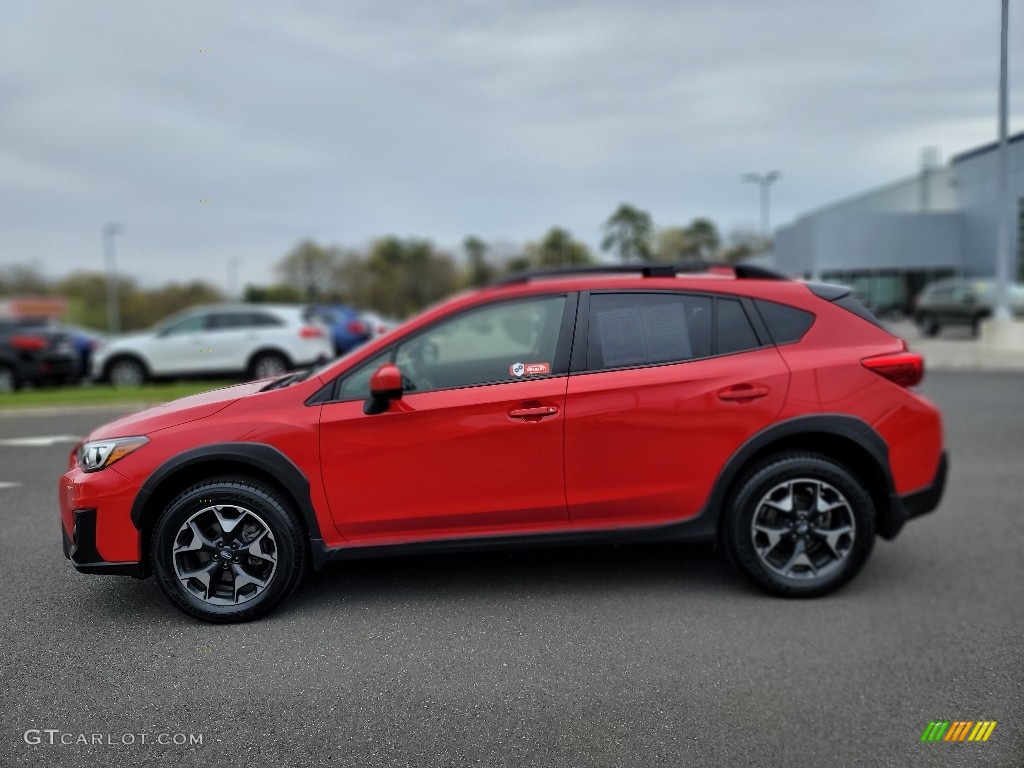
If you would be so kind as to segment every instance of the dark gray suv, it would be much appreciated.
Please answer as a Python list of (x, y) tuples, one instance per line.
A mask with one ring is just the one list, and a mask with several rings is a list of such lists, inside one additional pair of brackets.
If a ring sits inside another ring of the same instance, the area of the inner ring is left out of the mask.
[[(991, 315), (996, 301), (995, 282), (987, 279), (947, 278), (930, 284), (924, 288), (915, 301), (914, 320), (923, 336), (936, 336), (944, 326), (968, 326), (976, 336), (980, 321)], [(1024, 284), (1010, 285), (1010, 302), (1015, 317), (1024, 317)]]

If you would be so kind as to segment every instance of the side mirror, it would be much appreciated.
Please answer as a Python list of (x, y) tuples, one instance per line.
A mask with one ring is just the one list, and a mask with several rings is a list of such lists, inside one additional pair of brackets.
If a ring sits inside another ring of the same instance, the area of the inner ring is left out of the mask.
[(364, 414), (373, 415), (386, 411), (391, 400), (401, 399), (403, 393), (402, 384), (402, 374), (398, 366), (391, 363), (384, 363), (372, 375), (370, 379), (370, 397), (364, 404)]

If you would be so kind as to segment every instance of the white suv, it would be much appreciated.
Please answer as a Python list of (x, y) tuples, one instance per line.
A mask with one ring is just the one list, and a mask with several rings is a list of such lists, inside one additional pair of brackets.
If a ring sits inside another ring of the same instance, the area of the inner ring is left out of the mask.
[(148, 331), (115, 337), (93, 352), (92, 373), (94, 378), (121, 386), (136, 386), (151, 378), (171, 378), (245, 375), (257, 379), (283, 374), (292, 368), (312, 364), (331, 358), (333, 354), (329, 331), (302, 307), (272, 305), (225, 304), (195, 307), (172, 316)]

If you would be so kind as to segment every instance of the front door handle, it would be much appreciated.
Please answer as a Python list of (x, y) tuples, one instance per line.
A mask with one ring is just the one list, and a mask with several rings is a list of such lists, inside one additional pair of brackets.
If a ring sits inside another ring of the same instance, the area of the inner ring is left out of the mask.
[(558, 412), (558, 408), (554, 406), (538, 406), (536, 407), (523, 407), (510, 409), (507, 415), (511, 418), (522, 419), (528, 421), (537, 421), (543, 418), (556, 415)]
[(719, 391), (718, 396), (721, 400), (730, 401), (738, 401), (751, 400), (767, 396), (770, 391), (768, 387), (760, 384), (740, 384), (728, 387)]

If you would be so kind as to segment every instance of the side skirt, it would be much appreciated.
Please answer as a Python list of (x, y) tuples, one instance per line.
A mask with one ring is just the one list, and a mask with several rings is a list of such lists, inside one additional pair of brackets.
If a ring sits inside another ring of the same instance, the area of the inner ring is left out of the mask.
[(313, 570), (319, 570), (330, 562), (359, 559), (471, 551), (484, 551), (547, 547), (580, 546), (622, 543), (682, 542), (715, 541), (718, 521), (711, 515), (702, 513), (688, 520), (665, 525), (580, 531), (563, 531), (551, 533), (455, 538), (385, 545), (352, 545), (334, 548), (326, 547), (322, 539), (310, 539)]

